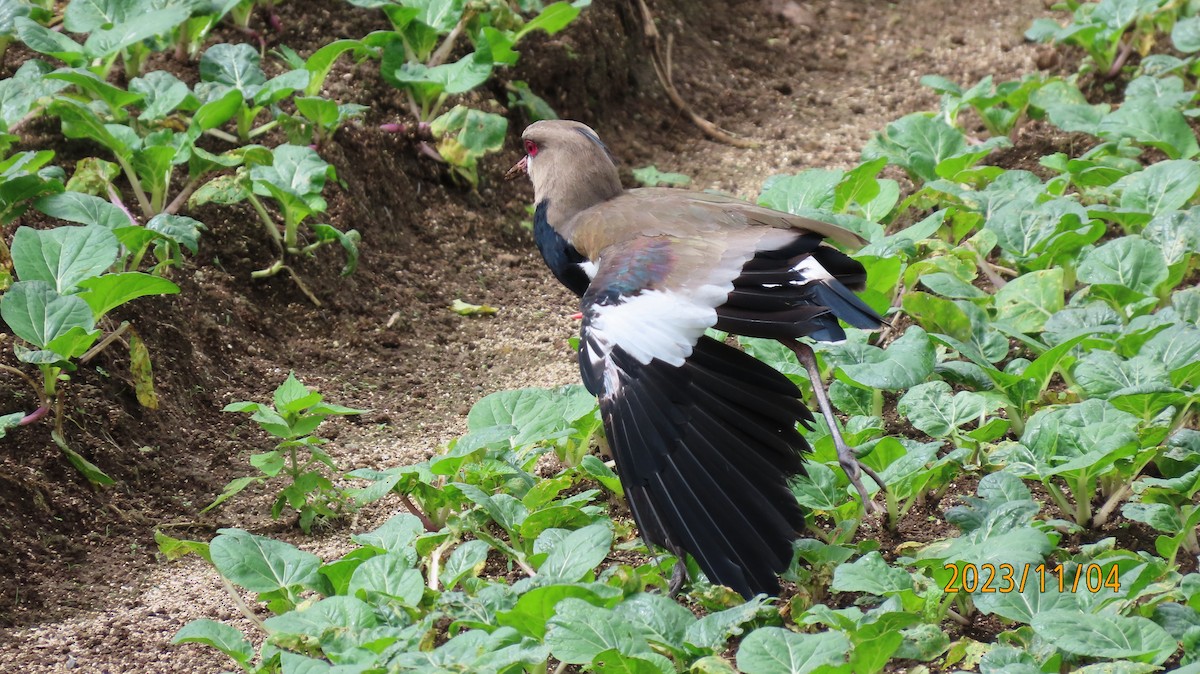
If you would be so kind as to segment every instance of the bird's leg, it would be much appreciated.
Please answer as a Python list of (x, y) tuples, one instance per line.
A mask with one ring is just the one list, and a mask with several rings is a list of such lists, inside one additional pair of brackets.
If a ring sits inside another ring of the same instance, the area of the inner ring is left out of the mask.
[(780, 339), (779, 341), (793, 351), (800, 362), (807, 370), (818, 405), (826, 421), (833, 439), (840, 464), (868, 512), (878, 512), (882, 510), (869, 496), (861, 480), (861, 473), (866, 472), (876, 483), (881, 491), (886, 490), (883, 479), (871, 468), (859, 462), (855, 453), (845, 442), (842, 436), (827, 396), (816, 361), (815, 355), (811, 347), (794, 339)]
[(669, 592), (668, 596), (673, 598), (681, 592), (685, 583), (689, 580), (686, 561), (681, 552), (677, 558), (677, 561), (673, 568), (672, 577), (668, 588)]

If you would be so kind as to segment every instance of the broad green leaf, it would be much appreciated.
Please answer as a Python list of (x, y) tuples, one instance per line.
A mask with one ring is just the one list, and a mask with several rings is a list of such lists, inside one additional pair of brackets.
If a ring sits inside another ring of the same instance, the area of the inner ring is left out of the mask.
[(201, 78), (204, 82), (210, 82), (224, 85), (238, 91), (244, 100), (252, 100), (267, 81), (266, 77), (260, 66), (261, 57), (256, 49), (247, 44), (227, 44), (223, 43), (210, 46), (201, 57), (199, 69)]
[(1048, 319), (1044, 327), (1043, 337), (1047, 343), (1057, 345), (1082, 335), (1119, 333), (1123, 329), (1124, 320), (1111, 306), (1103, 302), (1096, 301), (1075, 307), (1068, 307), (1057, 312)]
[(765, 595), (760, 595), (742, 604), (707, 615), (689, 626), (686, 631), (686, 642), (699, 648), (718, 652), (724, 649), (729, 638), (743, 635), (746, 625), (753, 621), (777, 614), (775, 608), (766, 602)]
[(1040, 333), (1048, 318), (1064, 307), (1063, 284), (1064, 276), (1063, 269), (1057, 267), (1052, 269), (1030, 272), (1017, 277), (998, 290), (995, 296), (996, 319), (1006, 323), (1014, 330), (1028, 334)]
[(1028, 421), (1021, 440), (1044, 466), (1041, 475), (1046, 476), (1080, 469), (1103, 466), (1115, 459), (1118, 452), (1133, 450), (1137, 445), (1136, 418), (1115, 408), (1103, 400), (1091, 399), (1073, 404), (1046, 408), (1035, 413)]
[(1138, 236), (1127, 236), (1114, 239), (1094, 250), (1083, 259), (1078, 268), (1078, 277), (1084, 283), (1120, 286), (1148, 296), (1154, 296), (1158, 287), (1168, 278), (1168, 271), (1161, 252), (1153, 244)]
[(1127, 503), (1122, 506), (1122, 515), (1128, 519), (1144, 523), (1159, 531), (1174, 534), (1180, 533), (1183, 528), (1183, 522), (1177, 509), (1170, 505), (1162, 503)]
[(1176, 50), (1185, 53), (1192, 53), (1200, 51), (1200, 16), (1192, 16), (1185, 18), (1179, 19), (1171, 29), (1171, 40)]
[(254, 656), (254, 647), (239, 630), (227, 624), (207, 619), (197, 619), (190, 622), (178, 631), (171, 640), (172, 644), (191, 643), (201, 643), (215, 648), (228, 656), (244, 667), (249, 666)]
[(815, 634), (801, 634), (775, 627), (763, 627), (752, 632), (743, 640), (738, 649), (737, 658), (738, 669), (748, 674), (804, 674), (815, 671), (823, 667), (835, 667), (846, 664), (851, 645), (847, 638), (839, 632), (833, 631)]
[(546, 632), (548, 620), (555, 615), (558, 603), (566, 598), (575, 598), (584, 600), (591, 604), (601, 603), (594, 591), (582, 585), (571, 585), (561, 584), (536, 587), (521, 595), (516, 604), (511, 610), (498, 612), (496, 618), (498, 624), (513, 627), (523, 634), (542, 640)]
[(942, 161), (961, 153), (968, 148), (963, 132), (950, 126), (943, 120), (928, 113), (913, 113), (887, 125), (884, 131), (873, 138), (862, 151), (863, 160), (872, 160), (882, 156), (887, 158), (890, 162), (904, 168), (913, 176), (923, 181), (932, 181), (939, 177), (936, 168)]
[(102, 28), (107, 24), (117, 24), (127, 21), (145, 8), (150, 3), (133, 0), (78, 0), (68, 4), (63, 14), (63, 27), (68, 31), (74, 33), (89, 33)]
[(166, 71), (153, 71), (130, 81), (129, 88), (131, 92), (141, 94), (143, 98), (143, 109), (138, 119), (142, 121), (149, 121), (163, 119), (191, 98), (195, 106), (194, 98), (186, 83)]
[(994, 591), (989, 593), (977, 592), (971, 596), (978, 610), (986, 614), (995, 614), (1007, 619), (1026, 624), (1031, 623), (1034, 617), (1045, 611), (1057, 610), (1080, 611), (1073, 592), (1059, 592), (1056, 574), (1049, 571), (1040, 575), (1032, 565), (998, 569), (995, 581), (991, 586)]
[(326, 162), (311, 147), (286, 144), (275, 148), (273, 152), (273, 161), (271, 165), (254, 166), (249, 173), (254, 182), (255, 193), (271, 196), (275, 196), (259, 188), (265, 185), (273, 186), (282, 194), (291, 196), (304, 201), (313, 212), (323, 211), (325, 207), (324, 201), (320, 196), (326, 181), (332, 176), (333, 168)]
[(189, 217), (160, 213), (152, 218), (145, 225), (146, 229), (156, 233), (188, 250), (194, 254), (198, 251), (198, 245), (200, 233), (205, 227), (202, 223)]
[(1138, 356), (1127, 360), (1110, 351), (1095, 350), (1089, 352), (1077, 361), (1074, 370), (1075, 380), (1089, 397), (1108, 399), (1121, 394), (1130, 389), (1136, 389), (1148, 385), (1157, 385), (1168, 386), (1170, 382), (1168, 370), (1161, 361), (1143, 356)]
[(932, 373), (935, 362), (933, 346), (924, 330), (918, 327), (912, 327), (886, 349), (858, 343), (847, 343), (836, 351), (835, 362), (842, 372), (852, 380), (868, 387), (889, 390), (906, 389), (924, 381)]
[(40, 280), (51, 284), (58, 293), (71, 293), (82, 280), (102, 274), (115, 263), (119, 252), (119, 243), (111, 231), (99, 226), (77, 227), (59, 227), (49, 230), (36, 230), (26, 227), (19, 227), (10, 246), (14, 267), (20, 280)]
[(47, 196), (37, 200), (34, 205), (37, 210), (56, 218), (86, 225), (97, 225), (110, 230), (131, 225), (131, 221), (127, 214), (108, 200), (74, 191), (69, 191), (58, 194)]
[(245, 99), (241, 91), (234, 89), (228, 89), (219, 95), (204, 102), (192, 116), (192, 126), (201, 131), (205, 131), (219, 127), (235, 116)]
[(834, 571), (833, 579), (830, 589), (839, 592), (864, 592), (882, 597), (890, 596), (906, 591), (914, 590), (911, 575), (902, 569), (890, 566), (878, 552), (870, 552), (852, 563), (839, 565)]
[(25, 117), (39, 101), (56, 93), (67, 86), (66, 82), (45, 77), (54, 69), (50, 65), (38, 59), (29, 59), (22, 64), (10, 78), (0, 80), (0, 128), (10, 128), (12, 124)]
[[(845, 173), (835, 189), (835, 201), (833, 209), (838, 212), (844, 212), (856, 204), (870, 220), (875, 215), (886, 215), (895, 205), (891, 188), (895, 181), (888, 180), (880, 181), (877, 176), (886, 165), (886, 158), (881, 157), (872, 161), (864, 162)], [(895, 197), (900, 196), (896, 190)]]
[(612, 532), (608, 525), (603, 523), (596, 523), (573, 532), (551, 551), (538, 569), (538, 575), (564, 582), (574, 582), (580, 580), (607, 557), (612, 541)]
[[(57, 355), (53, 360), (58, 360), (57, 356), (72, 359), (80, 357), (89, 349), (99, 336), (100, 330), (89, 330), (81, 326), (75, 326), (51, 340), (46, 346), (47, 351)], [(27, 362), (36, 362), (29, 359), (25, 353), (18, 353), (18, 359)]]
[(903, 641), (895, 652), (895, 657), (900, 658), (928, 661), (937, 657), (946, 651), (950, 646), (950, 639), (937, 625), (929, 624), (923, 624), (914, 627), (902, 630)]
[(221, 574), (233, 582), (251, 591), (262, 593), (285, 590), (291, 593), (303, 587), (318, 586), (320, 559), (315, 555), (302, 551), (287, 543), (251, 534), (241, 529), (221, 529), (210, 544), (210, 552), (213, 564)]
[(463, 578), (478, 576), (487, 560), (490, 547), (486, 542), (478, 540), (464, 542), (456, 547), (454, 551), (450, 556), (440, 576), (443, 587), (447, 590), (453, 589)]
[(392, 73), (385, 72), (397, 87), (404, 88), (412, 87), (421, 91), (423, 96), (435, 96), (443, 92), (450, 94), (458, 94), (467, 92), (482, 84), (491, 76), (493, 65), (489, 55), (477, 52), (467, 55), (455, 63), (438, 65), (431, 68), (419, 63), (406, 62)]
[(563, 662), (574, 664), (589, 664), (600, 654), (611, 649), (623, 655), (644, 655), (652, 652), (647, 642), (635, 633), (634, 627), (626, 620), (617, 616), (613, 611), (594, 606), (578, 598), (567, 598), (558, 602), (555, 616), (548, 621), (545, 642), (554, 657)]
[(1152, 360), (1163, 365), (1168, 371), (1173, 371), (1200, 360), (1200, 327), (1177, 323), (1158, 333), (1143, 345), (1138, 355)]
[(393, 516), (382, 525), (370, 532), (352, 535), (351, 540), (360, 545), (373, 547), (383, 551), (403, 556), (410, 561), (410, 565), (415, 565), (417, 558), (414, 543), (417, 537), (425, 532), (424, 526), (418, 517), (408, 513), (402, 513)]
[(114, 308), (139, 297), (153, 295), (177, 294), (180, 289), (175, 283), (164, 278), (139, 272), (123, 272), (87, 278), (78, 283), (82, 290), (77, 294), (90, 306), (97, 321)]
[(1103, 614), (1096, 615), (1067, 610), (1052, 610), (1038, 613), (1031, 622), (1035, 633), (1065, 652), (1091, 657), (1127, 659), (1159, 665), (1166, 661), (1177, 649), (1177, 643), (1165, 630), (1146, 618)]
[(409, 559), (397, 554), (387, 553), (370, 558), (356, 567), (350, 578), (346, 593), (369, 602), (378, 602), (381, 597), (384, 603), (394, 601), (404, 606), (414, 607), (419, 604), (425, 589), (424, 580), (420, 571), (413, 568)]
[[(922, 274), (919, 278), (920, 283), (935, 293), (943, 297), (954, 299), (967, 299), (972, 300), (983, 299), (989, 296), (986, 292), (950, 273), (944, 272), (933, 272), (935, 273)], [(1025, 275), (1014, 279), (1014, 283), (1025, 277)]]
[(99, 143), (119, 157), (126, 159), (130, 159), (132, 150), (122, 137), (114, 134), (95, 113), (78, 101), (66, 98), (55, 98), (48, 107), (49, 113), (60, 118), (62, 122), (62, 132), (66, 137), (76, 139), (89, 139)]
[(915, 427), (933, 437), (946, 437), (965, 424), (980, 421), (999, 407), (999, 401), (968, 391), (953, 392), (949, 384), (943, 381), (932, 381), (913, 387), (898, 400), (897, 411), (907, 417)]
[(514, 41), (519, 40), (527, 34), (535, 30), (542, 30), (551, 35), (560, 31), (578, 16), (580, 8), (573, 3), (563, 2), (555, 2), (543, 8), (537, 16), (525, 24), (516, 34)]
[(846, 502), (846, 489), (838, 487), (836, 475), (832, 469), (820, 463), (810, 463), (806, 465), (806, 473), (795, 476), (791, 484), (792, 489), (798, 501), (806, 507), (820, 511), (833, 511)]
[(318, 94), (328, 74), (339, 57), (346, 52), (353, 50), (357, 57), (365, 52), (363, 43), (357, 40), (343, 39), (326, 44), (312, 53), (305, 62), (304, 68), (310, 72), (309, 82), (304, 91), (306, 96), (314, 96)]
[(309, 74), (307, 70), (298, 69), (285, 72), (266, 81), (254, 96), (254, 103), (259, 106), (274, 105), (296, 92), (304, 89), (308, 83)]
[[(302, 606), (277, 616), (268, 618), (263, 622), (273, 635), (287, 634), (320, 637), (329, 631), (336, 630), (350, 633), (375, 627), (378, 623), (375, 613), (370, 605), (354, 597), (338, 595), (324, 598), (309, 605)], [(214, 565), (217, 557), (214, 553)]]
[(833, 209), (835, 204), (835, 189), (845, 175), (843, 171), (830, 169), (811, 169), (795, 175), (778, 175), (770, 177), (764, 182), (758, 200), (759, 205), (790, 213), (798, 213), (805, 209)]
[(1157, 215), (1146, 225), (1141, 234), (1146, 240), (1158, 247), (1168, 265), (1175, 265), (1188, 259), (1190, 255), (1200, 253), (1200, 209), (1193, 208), (1186, 211), (1174, 211)]
[(1045, 257), (1072, 253), (1100, 237), (1104, 230), (1103, 224), (1089, 218), (1086, 210), (1076, 202), (1065, 198), (1057, 198), (1039, 202), (1031, 199), (1019, 198), (1007, 202), (993, 210), (985, 226), (996, 234), (999, 246), (1007, 255), (1020, 262), (1034, 264), (1039, 268), (1047, 266), (1051, 260), (1039, 261)]
[[(103, 78), (88, 70), (81, 68), (62, 68), (46, 75), (47, 79), (63, 81), (74, 85), (93, 98), (107, 103), (111, 111), (115, 112), (126, 106), (140, 103), (143, 98), (140, 94), (123, 89), (110, 83)], [(124, 112), (118, 112), (117, 116), (124, 118)]]
[(238, 203), (246, 199), (251, 193), (244, 182), (235, 175), (224, 175), (209, 181), (196, 190), (188, 200), (189, 207), (194, 208), (210, 203), (225, 204), (231, 204)]
[(53, 31), (25, 17), (17, 17), (14, 21), (16, 32), (21, 41), (31, 50), (54, 57), (65, 62), (72, 67), (85, 65), (88, 61), (83, 46), (60, 32)]
[(175, 6), (143, 12), (127, 21), (105, 29), (101, 29), (90, 33), (84, 44), (84, 49), (90, 59), (103, 58), (145, 40), (168, 32), (187, 20), (190, 10), (180, 6)]
[(0, 315), (16, 336), (39, 348), (46, 348), (50, 342), (76, 328), (91, 331), (94, 326), (94, 318), (86, 302), (76, 296), (64, 296), (57, 293), (51, 285), (43, 281), (20, 281), (12, 285), (0, 299)]
[(1200, 166), (1196, 162), (1183, 160), (1155, 162), (1144, 170), (1125, 177), (1115, 183), (1113, 188), (1120, 191), (1120, 206), (1125, 209), (1143, 212), (1155, 215), (1177, 210), (1187, 204), (1200, 188)]
[(583, 387), (570, 387), (564, 390), (552, 390), (529, 388), (503, 391), (486, 396), (474, 405), (468, 415), (468, 428), (473, 431), (499, 426), (511, 426), (514, 430), (509, 441), (513, 447), (522, 447), (537, 443), (555, 440), (570, 435), (572, 419), (565, 418), (571, 415), (567, 402), (571, 396), (579, 394)]
[(696, 617), (688, 610), (674, 600), (663, 595), (642, 592), (627, 598), (614, 608), (614, 612), (626, 620), (648, 641), (670, 651), (677, 656), (685, 655), (687, 651), (684, 646), (687, 628), (696, 622)]
[(1155, 100), (1134, 99), (1128, 101), (1118, 109), (1107, 115), (1100, 122), (1096, 134), (1105, 139), (1116, 140), (1123, 137), (1129, 137), (1140, 143), (1159, 149), (1171, 159), (1190, 159), (1200, 153), (1200, 146), (1185, 116), (1178, 110), (1164, 106)]

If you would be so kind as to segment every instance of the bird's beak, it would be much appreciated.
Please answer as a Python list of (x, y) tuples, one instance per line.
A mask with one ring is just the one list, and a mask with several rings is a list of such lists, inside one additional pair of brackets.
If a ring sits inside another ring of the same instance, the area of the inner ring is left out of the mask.
[(528, 156), (526, 155), (509, 169), (504, 176), (506, 180), (512, 180), (523, 174), (527, 174), (527, 168)]

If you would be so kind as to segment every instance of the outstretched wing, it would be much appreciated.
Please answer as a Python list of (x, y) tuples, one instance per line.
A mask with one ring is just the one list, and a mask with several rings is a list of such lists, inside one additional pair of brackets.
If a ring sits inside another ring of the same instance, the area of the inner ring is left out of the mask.
[[(644, 539), (678, 553), (690, 552), (711, 581), (730, 586), (743, 595), (779, 592), (777, 574), (786, 569), (792, 557), (792, 543), (803, 524), (803, 513), (789, 487), (789, 478), (802, 471), (802, 455), (809, 447), (795, 426), (813, 421), (795, 386), (776, 370), (730, 346), (704, 336), (704, 330), (718, 323), (718, 307), (725, 303), (742, 268), (755, 252), (730, 253), (724, 242), (675, 241), (667, 236), (631, 239), (604, 251), (583, 301), (583, 321), (579, 360), (585, 386), (599, 397), (605, 429), (633, 515)], [(790, 307), (789, 320), (817, 331), (830, 311), (821, 306)]]

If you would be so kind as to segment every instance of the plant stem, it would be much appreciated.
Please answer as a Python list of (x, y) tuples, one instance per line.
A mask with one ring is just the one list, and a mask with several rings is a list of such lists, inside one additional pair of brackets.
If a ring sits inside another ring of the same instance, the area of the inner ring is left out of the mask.
[(144, 215), (147, 219), (151, 218), (155, 213), (149, 199), (146, 194), (134, 169), (124, 157), (114, 153), (114, 156), (121, 167), (130, 183)]
[(272, 130), (279, 124), (278, 120), (274, 120), (255, 128), (249, 132), (248, 137), (251, 139), (255, 138)]
[(441, 557), (457, 539), (452, 538), (448, 538), (431, 553), (429, 563), (429, 577), (428, 586), (430, 590), (437, 592), (439, 583), (440, 563)]
[[(283, 238), (271, 217), (259, 199), (252, 192), (248, 196), (248, 200), (259, 216), (261, 221), (264, 225), (270, 238), (276, 245), (282, 256), (284, 251)], [(270, 276), (279, 272), (278, 268)]]
[(1061, 489), (1051, 479), (1044, 482), (1047, 491), (1052, 497), (1064, 515), (1069, 515), (1072, 510), (1069, 502), (1066, 498)]
[(208, 134), (214, 137), (232, 144), (241, 144), (237, 137), (219, 129), (207, 129), (204, 133)]
[(189, 180), (171, 202), (166, 207), (162, 212), (174, 215), (183, 206), (198, 187), (200, 183), (200, 176)]
[(224, 588), (233, 601), (236, 608), (249, 620), (265, 634), (271, 633), (264, 623), (244, 601), (241, 597), (237, 590), (229, 580), (222, 575), (218, 574)]
[(125, 332), (131, 324), (127, 321), (123, 321), (119, 327), (86, 352), (79, 360), (80, 364), (85, 364), (91, 360)]
[(1093, 526), (1098, 528), (1106, 524), (1109, 518), (1118, 505), (1128, 497), (1132, 492), (1130, 485), (1126, 483), (1116, 490), (1096, 512), (1093, 518)]
[(427, 532), (431, 533), (440, 531), (439, 527), (435, 526), (431, 519), (413, 503), (407, 494), (400, 494), (401, 501), (409, 512), (420, 519)]
[(466, 24), (476, 14), (469, 10), (464, 12), (455, 26), (431, 56), (428, 62), (426, 63), (427, 67), (432, 68), (444, 63), (452, 51), (455, 43), (457, 39), (461, 34)]
[(106, 186), (110, 202), (124, 212), (129, 219), (132, 225), (137, 226), (140, 224), (136, 218), (124, 203), (114, 186), (110, 182)]

